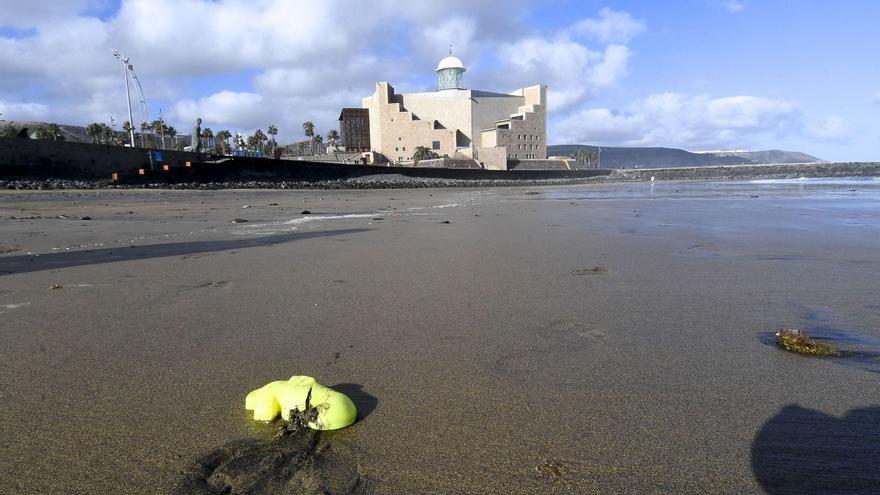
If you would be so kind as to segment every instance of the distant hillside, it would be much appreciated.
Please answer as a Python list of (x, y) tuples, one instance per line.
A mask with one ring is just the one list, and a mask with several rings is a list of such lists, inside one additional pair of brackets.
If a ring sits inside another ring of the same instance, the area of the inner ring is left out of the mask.
[(709, 152), (710, 154), (721, 157), (730, 157), (734, 159), (747, 159), (759, 164), (780, 163), (809, 163), (822, 162), (823, 160), (805, 153), (779, 150), (765, 150), (763, 151), (717, 151)]
[[(811, 163), (824, 161), (803, 153), (774, 150), (764, 151), (728, 151), (695, 153), (675, 148), (651, 147), (603, 147), (601, 149), (601, 168), (670, 167), (682, 167), (776, 163)], [(582, 148), (587, 148), (592, 151), (597, 151), (599, 147), (587, 145), (549, 145), (547, 149), (548, 156), (572, 155)]]
[[(84, 127), (72, 125), (58, 124), (64, 140), (70, 142), (91, 142), (86, 135)], [(8, 125), (18, 130), (24, 128), (28, 129), (28, 134), (33, 136), (36, 131), (41, 128), (45, 128), (49, 123), (45, 122), (25, 121), (18, 121), (0, 120), (0, 128), (4, 127)]]
[[(86, 134), (86, 128), (82, 126), (63, 124), (59, 124), (60, 133), (64, 141), (78, 143), (91, 143), (92, 139)], [(50, 124), (47, 122), (0, 120), (0, 129), (10, 126), (17, 131), (23, 129), (27, 129), (28, 135), (33, 139), (37, 137), (36, 133), (39, 129), (44, 128)], [(191, 138), (189, 134), (178, 134), (172, 139), (166, 136), (168, 145), (173, 142), (182, 146), (189, 146)], [(121, 124), (114, 127), (114, 132), (122, 133)], [(136, 139), (140, 140), (141, 132), (135, 131)], [(155, 140), (157, 138), (151, 137), (149, 139)]]

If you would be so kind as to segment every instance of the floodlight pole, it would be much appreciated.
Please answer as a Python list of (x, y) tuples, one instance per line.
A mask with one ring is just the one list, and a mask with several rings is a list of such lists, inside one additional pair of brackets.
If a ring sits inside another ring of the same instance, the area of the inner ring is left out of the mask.
[(122, 54), (116, 50), (113, 51), (115, 57), (123, 63), (124, 75), (129, 121), (130, 147), (135, 148), (134, 130), (134, 126), (130, 100), (130, 94), (128, 76), (128, 59)]

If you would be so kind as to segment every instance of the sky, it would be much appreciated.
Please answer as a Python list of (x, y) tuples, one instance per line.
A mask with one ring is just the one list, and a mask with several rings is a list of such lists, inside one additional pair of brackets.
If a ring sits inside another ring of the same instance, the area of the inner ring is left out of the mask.
[(147, 100), (150, 120), (161, 116), (182, 133), (188, 133), (199, 116), (208, 128), (247, 132), (276, 125), (281, 143), (303, 140), (302, 123), (310, 119), (322, 134), (335, 127), (341, 107), (359, 107), (378, 81), (389, 81), (398, 92), (436, 90), (436, 63), (447, 54), (449, 43), (467, 68), (464, 85), (474, 89), (503, 92), (534, 84), (548, 85), (548, 143), (617, 146), (666, 146), (695, 150), (740, 149), (780, 149), (805, 152), (827, 160), (880, 160), (880, 9), (880, 2), (869, 0), (810, 1), (742, 0), (611, 1), (341, 0), (0, 0), (0, 119), (68, 123), (113, 122), (118, 130), (127, 116), (122, 64), (111, 55), (116, 48), (130, 57)]

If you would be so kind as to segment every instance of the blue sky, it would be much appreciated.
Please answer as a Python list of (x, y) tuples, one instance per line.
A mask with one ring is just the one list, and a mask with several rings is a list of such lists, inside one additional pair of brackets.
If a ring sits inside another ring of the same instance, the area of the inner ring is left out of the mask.
[(0, 83), (0, 119), (23, 119), (82, 124), (126, 120), (120, 64), (109, 53), (114, 47), (129, 53), (144, 87), (151, 119), (159, 113), (185, 133), (199, 115), (209, 126), (249, 132), (275, 123), (284, 142), (300, 139), (302, 121), (312, 120), (323, 133), (333, 127), (340, 107), (358, 106), (377, 80), (388, 80), (400, 91), (433, 90), (435, 65), (451, 42), (467, 67), (466, 85), (480, 90), (508, 91), (524, 85), (543, 83), (549, 86), (548, 142), (641, 146), (670, 146), (691, 149), (783, 149), (803, 151), (830, 160), (880, 160), (880, 66), (879, 1), (825, 1), (687, 0), (674, 2), (549, 0), (541, 2), (419, 1), (399, 2), (394, 0), (298, 2), (278, 0), (32, 0), (28, 2), (0, 0), (0, 59), (4, 68)]

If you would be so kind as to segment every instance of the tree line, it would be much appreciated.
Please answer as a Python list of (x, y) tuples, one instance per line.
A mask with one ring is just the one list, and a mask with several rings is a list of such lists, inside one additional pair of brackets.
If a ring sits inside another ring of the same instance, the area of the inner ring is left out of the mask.
[[(161, 118), (150, 122), (143, 122), (133, 129), (128, 121), (123, 122), (121, 132), (104, 123), (92, 122), (83, 130), (90, 143), (120, 146), (128, 145), (130, 141), (130, 131), (134, 130), (135, 146), (145, 148), (183, 150), (188, 143), (190, 134), (185, 134), (188, 139), (180, 139), (177, 129), (168, 125)], [(201, 130), (202, 147), (204, 151), (227, 155), (238, 150), (257, 152), (269, 156), (275, 156), (278, 147), (276, 137), (280, 130), (274, 125), (269, 125), (265, 132), (261, 129), (256, 129), (253, 134), (238, 140), (238, 134), (226, 129), (215, 132), (208, 126)], [(302, 126), (307, 141), (292, 144), (292, 151), (302, 155), (323, 152), (324, 137), (316, 132), (314, 122), (306, 121)], [(35, 138), (40, 139), (49, 139), (63, 142), (65, 138), (59, 125), (52, 123), (37, 128)], [(19, 129), (10, 124), (0, 128), (0, 137), (14, 137), (18, 135)], [(326, 135), (327, 145), (336, 146), (340, 139), (337, 129), (330, 129)]]
[[(60, 126), (54, 123), (52, 123), (38, 127), (35, 133), (36, 139), (41, 139), (57, 141), (64, 141), (65, 139)], [(5, 124), (0, 130), (0, 137), (15, 137), (19, 134), (20, 130), (11, 124)]]

